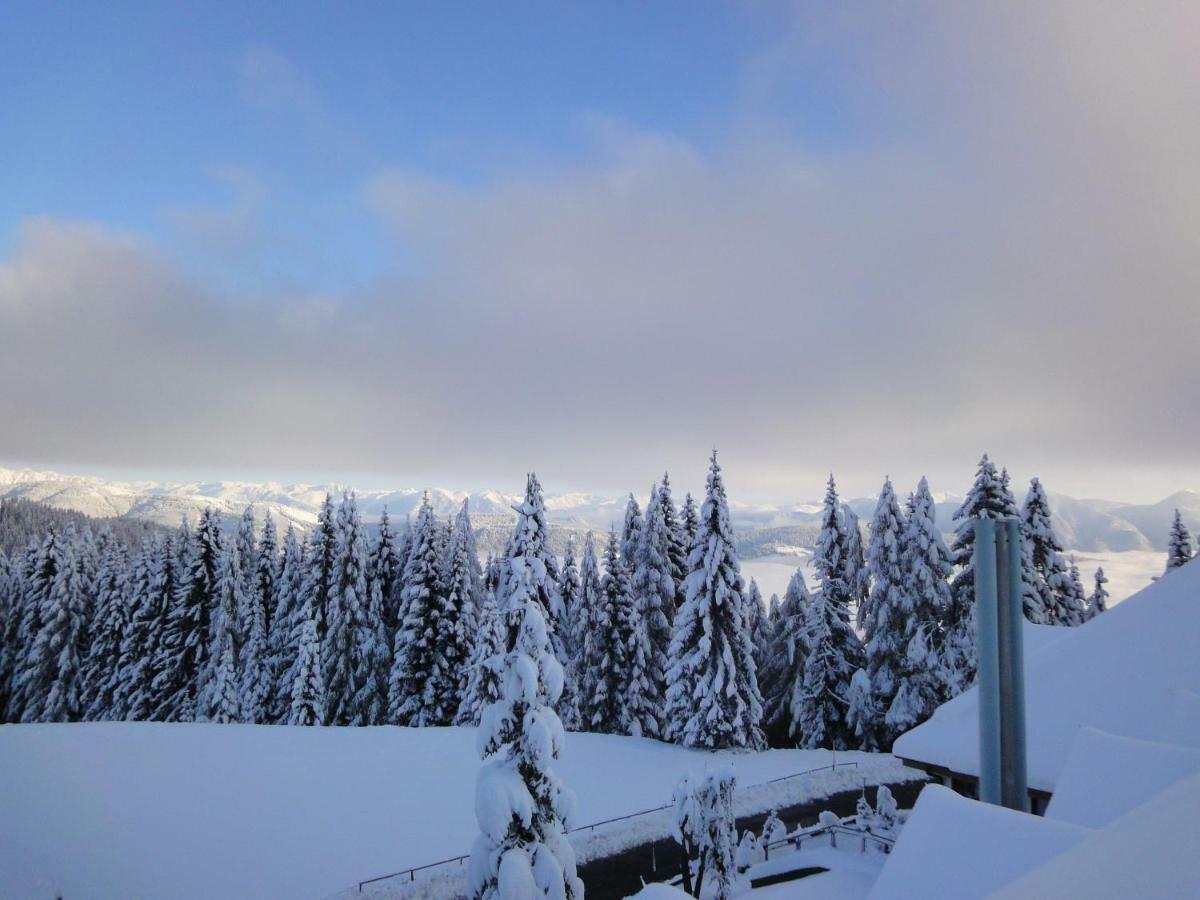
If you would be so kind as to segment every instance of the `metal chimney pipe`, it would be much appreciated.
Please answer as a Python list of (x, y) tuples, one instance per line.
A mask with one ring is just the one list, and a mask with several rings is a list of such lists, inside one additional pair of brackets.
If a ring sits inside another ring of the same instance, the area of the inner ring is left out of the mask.
[(1001, 716), (997, 587), (997, 561), (995, 523), (992, 519), (981, 518), (974, 521), (975, 614), (977, 638), (977, 671), (979, 723), (979, 800), (998, 805), (1001, 801), (1000, 745)]

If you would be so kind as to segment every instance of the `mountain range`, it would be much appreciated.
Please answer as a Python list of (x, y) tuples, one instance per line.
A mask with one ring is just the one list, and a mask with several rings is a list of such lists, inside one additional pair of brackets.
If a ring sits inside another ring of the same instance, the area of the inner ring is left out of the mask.
[[(0, 498), (22, 498), (99, 517), (131, 518), (174, 527), (184, 515), (193, 520), (209, 505), (231, 521), (250, 505), (259, 517), (266, 512), (304, 533), (315, 524), (319, 507), (327, 492), (339, 497), (349, 486), (233, 481), (183, 482), (123, 481), (37, 470), (0, 468)], [(1191, 526), (1200, 525), (1200, 491), (1184, 490), (1153, 504), (1134, 504), (1049, 494), (1056, 531), (1066, 548), (1086, 552), (1165, 549), (1168, 530), (1176, 507)], [(743, 556), (752, 557), (811, 548), (816, 537), (820, 503), (746, 504), (730, 501), (731, 515)], [(501, 548), (519, 496), (495, 491), (464, 492), (433, 488), (427, 491), (436, 513), (447, 517), (468, 499), (473, 521), (483, 534), (481, 550), (495, 552)], [(623, 521), (626, 499), (585, 493), (547, 494), (547, 519), (557, 537), (592, 530), (604, 530)], [(356, 491), (364, 519), (376, 522), (384, 507), (398, 521), (416, 512), (425, 490), (407, 489)], [(946, 533), (954, 529), (953, 514), (962, 501), (959, 495), (937, 495), (937, 520)], [(875, 506), (875, 498), (854, 498), (846, 502), (866, 522)]]

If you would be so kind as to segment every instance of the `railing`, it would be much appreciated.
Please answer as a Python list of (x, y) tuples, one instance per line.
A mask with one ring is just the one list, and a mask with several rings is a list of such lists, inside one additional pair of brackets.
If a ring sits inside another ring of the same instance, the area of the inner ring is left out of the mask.
[[(469, 857), (469, 853), (459, 856), (406, 869), (368, 879), (358, 882), (358, 893), (361, 893), (365, 885), (408, 875), (411, 882), (415, 881), (416, 873), (429, 869), (456, 863), (461, 865)], [(673, 808), (673, 803), (591, 823), (567, 830), (567, 834), (589, 831), (593, 831), (598, 827), (643, 816)], [(841, 768), (858, 768), (858, 761), (837, 763), (779, 777), (747, 786), (752, 787), (778, 783), (787, 780), (826, 771), (831, 771)]]
[(788, 836), (764, 845), (765, 859), (770, 860), (770, 849), (789, 845), (801, 850), (805, 840), (829, 834), (830, 838), (830, 846), (837, 848), (836, 837), (838, 833), (861, 839), (860, 852), (865, 852), (868, 839), (875, 842), (883, 849), (885, 854), (889, 854), (895, 843), (894, 839), (885, 837), (844, 823), (823, 825), (819, 824), (808, 829), (800, 830)]

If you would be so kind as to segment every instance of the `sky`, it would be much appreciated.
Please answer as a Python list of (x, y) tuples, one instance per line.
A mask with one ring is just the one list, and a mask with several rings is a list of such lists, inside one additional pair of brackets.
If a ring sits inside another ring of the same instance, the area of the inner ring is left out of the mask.
[(621, 491), (642, 487), (666, 468), (682, 483), (699, 484), (712, 447), (744, 499), (816, 498), (831, 470), (851, 496), (928, 475), (935, 491), (964, 491), (981, 452), (1066, 494), (1149, 502), (1200, 482), (1200, 104), (1200, 6), (1178, 2), (750, 3), (31, 3), (9, 0), (0, 48), (0, 461), (61, 469), (152, 477), (305, 478), (375, 485), (513, 488), (533, 468), (549, 490)]

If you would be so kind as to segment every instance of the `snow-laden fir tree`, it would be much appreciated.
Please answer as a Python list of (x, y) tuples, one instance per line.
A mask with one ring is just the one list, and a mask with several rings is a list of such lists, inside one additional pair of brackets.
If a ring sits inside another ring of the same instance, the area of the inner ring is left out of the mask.
[(83, 674), (83, 716), (90, 721), (121, 718), (116, 711), (116, 697), (122, 674), (119, 667), (121, 642), (129, 626), (131, 586), (127, 583), (129, 564), (125, 545), (107, 535), (103, 540), (97, 575), (92, 588), (95, 598), (95, 612), (90, 629), (90, 639)]
[(40, 541), (32, 538), (16, 570), (17, 582), (12, 606), (14, 613), (12, 621), (6, 623), (6, 641), (13, 655), (10, 667), (6, 720), (11, 722), (36, 721), (39, 710), (35, 709), (30, 719), (25, 719), (25, 709), (40, 701), (39, 662), (33, 655), (34, 642), (42, 626), (42, 613), (63, 559), (62, 536), (52, 523)]
[(443, 651), (441, 619), (445, 611), (439, 571), (437, 521), (426, 493), (413, 526), (412, 545), (403, 576), (401, 604), (404, 610), (404, 618), (394, 640), (395, 654), (389, 682), (388, 721), (393, 724), (408, 725), (442, 724), (441, 708), (426, 709), (425, 705), (431, 693), (427, 691), (427, 681), (435, 678), (435, 687), (443, 681), (448, 685), (450, 673), (447, 661), (437, 655)]
[(467, 879), (468, 894), (477, 900), (543, 897), (573, 900), (583, 897), (583, 886), (576, 873), (574, 851), (564, 835), (574, 811), (574, 795), (559, 782), (551, 767), (561, 753), (566, 738), (555, 709), (562, 689), (563, 673), (549, 636), (547, 601), (558, 593), (554, 574), (545, 565), (544, 501), (536, 477), (530, 474), (508, 555), (499, 608), (504, 630), (504, 657), (501, 698), (486, 710), (476, 736), (483, 761), (476, 785), (476, 813), (481, 832), (472, 850)]
[(976, 666), (974, 609), (975, 602), (974, 541), (973, 518), (1001, 519), (1013, 514), (1014, 503), (994, 465), (985, 453), (979, 463), (974, 483), (953, 518), (959, 524), (951, 544), (953, 560), (958, 570), (951, 582), (950, 601), (943, 621), (944, 643), (950, 694), (955, 696), (975, 680)]
[(585, 663), (587, 671), (586, 681), (590, 688), (589, 703), (583, 711), (586, 726), (589, 731), (614, 734), (635, 734), (628, 702), (632, 692), (633, 662), (629, 656), (629, 648), (637, 648), (636, 633), (642, 624), (630, 588), (628, 573), (615, 530), (610, 530), (604, 558), (604, 574), (601, 580), (599, 605), (592, 619), (592, 638), (589, 644), (589, 655)]
[(847, 696), (846, 727), (854, 742), (861, 749), (872, 752), (880, 750), (880, 724), (882, 717), (876, 696), (873, 689), (871, 677), (865, 668), (859, 668), (852, 676)]
[(185, 518), (176, 530), (155, 547), (153, 561), (149, 566), (150, 589), (148, 602), (134, 617), (135, 643), (128, 649), (131, 655), (143, 648), (148, 658), (145, 668), (129, 686), (128, 715), (134, 719), (160, 719), (165, 705), (162, 684), (171, 680), (163, 677), (172, 671), (174, 656), (165, 646), (169, 623), (179, 601), (186, 564), (185, 554), (193, 539)]
[(25, 703), (21, 717), (22, 722), (72, 722), (81, 720), (83, 712), (83, 679), (88, 637), (89, 604), (87, 594), (89, 586), (82, 559), (84, 539), (70, 523), (64, 531), (61, 540), (52, 541), (49, 551), (53, 554), (51, 579), (35, 585), (39, 625), (31, 645), (23, 674)]
[(846, 536), (845, 551), (845, 581), (851, 597), (851, 605), (855, 608), (857, 625), (860, 630), (865, 628), (866, 609), (871, 589), (871, 571), (868, 564), (862, 539), (862, 532), (859, 517), (848, 504), (843, 506), (844, 531)]
[(268, 719), (273, 722), (286, 723), (290, 717), (292, 690), (295, 678), (294, 670), (301, 639), (301, 629), (304, 623), (305, 597), (303, 592), (306, 570), (305, 551), (297, 537), (293, 527), (290, 523), (284, 536), (279, 575), (276, 582), (272, 623), (268, 633), (268, 658), (272, 687)]
[(1183, 521), (1180, 511), (1176, 509), (1169, 534), (1166, 570), (1168, 572), (1180, 567), (1191, 561), (1193, 557), (1192, 536)]
[(238, 625), (239, 609), (245, 608), (244, 594), (246, 583), (240, 564), (240, 554), (234, 540), (221, 549), (219, 556), (215, 607), (212, 612), (210, 646), (207, 658), (207, 669), (203, 681), (204, 687), (198, 698), (197, 719), (223, 724), (240, 721), (240, 711)]
[(361, 520), (355, 494), (345, 494), (337, 516), (337, 543), (326, 614), (326, 632), (322, 645), (326, 698), (326, 719), (329, 724), (350, 725), (382, 724), (384, 708), (384, 689), (378, 679), (381, 653), (377, 623), (372, 620), (369, 608), (370, 598), (367, 585), (368, 547), (366, 532)]
[(384, 630), (390, 655), (391, 644), (400, 622), (400, 592), (402, 584), (404, 558), (401, 554), (400, 540), (392, 527), (386, 506), (381, 513), (377, 538), (372, 550), (369, 569), (370, 589), (378, 595), (373, 604), (380, 608), (382, 616), (381, 626)]
[[(685, 501), (682, 509), (681, 520), (681, 532), (686, 552), (689, 558), (698, 535), (700, 514), (697, 506), (690, 492), (685, 495)], [(690, 570), (689, 564), (685, 559), (684, 570), (684, 580), (685, 584), (687, 574)], [(685, 588), (685, 601), (686, 599), (686, 586)]]
[(258, 724), (271, 722), (270, 710), (274, 688), (271, 670), (269, 638), (270, 611), (275, 601), (274, 590), (276, 575), (276, 541), (273, 522), (268, 514), (264, 523), (262, 542), (255, 541), (253, 510), (248, 506), (240, 524), (237, 539), (237, 553), (244, 581), (242, 604), (239, 614), (240, 642), (238, 653), (240, 721)]
[(580, 730), (584, 724), (579, 705), (579, 685), (582, 660), (576, 643), (577, 629), (577, 618), (582, 600), (578, 563), (576, 559), (574, 535), (569, 533), (559, 576), (559, 588), (563, 603), (565, 627), (561, 634), (561, 642), (564, 649), (564, 667), (565, 683), (572, 688), (571, 703), (560, 702), (559, 712), (565, 728), (570, 731)]
[(779, 607), (778, 619), (773, 634), (764, 675), (760, 682), (764, 684), (764, 726), (771, 746), (793, 746), (800, 736), (798, 715), (803, 694), (804, 673), (807, 656), (806, 631), (810, 600), (802, 569), (797, 569), (790, 580), (783, 600)]
[(336, 515), (331, 495), (327, 493), (318, 512), (317, 524), (306, 539), (305, 556), (305, 573), (301, 592), (306, 599), (311, 596), (314, 601), (318, 639), (324, 643), (327, 625), (327, 610), (338, 546), (337, 524)]
[(643, 526), (642, 512), (633, 494), (631, 492), (626, 505), (620, 543), (620, 553), (631, 576), (633, 569), (637, 546), (640, 542), (641, 533)]
[(1064, 611), (1060, 620), (1060, 624), (1076, 626), (1081, 625), (1087, 618), (1088, 600), (1076, 559), (1072, 556), (1069, 561), (1066, 594), (1064, 601)]
[(674, 578), (671, 558), (673, 535), (665, 511), (660, 490), (655, 487), (651, 491), (637, 545), (632, 561), (632, 594), (638, 606), (643, 631), (649, 689), (643, 699), (651, 720), (643, 730), (645, 736), (657, 737), (662, 733), (661, 705), (666, 693), (666, 680), (672, 628), (678, 591)]
[(442, 638), (445, 657), (449, 665), (447, 672), (448, 680), (442, 700), (445, 724), (451, 724), (466, 693), (469, 679), (469, 664), (472, 657), (478, 626), (482, 575), (469, 516), (468, 501), (464, 501), (456, 516), (447, 552), (444, 615), (439, 624), (445, 633)]
[(574, 667), (576, 671), (576, 695), (582, 730), (587, 730), (589, 711), (594, 700), (595, 686), (588, 663), (595, 651), (597, 621), (603, 599), (599, 566), (595, 550), (593, 533), (589, 531), (586, 536), (579, 569), (580, 581), (579, 601), (573, 618), (573, 631), (572, 642), (575, 646)]
[(1025, 598), (1025, 616), (1035, 623), (1057, 625), (1072, 624), (1068, 597), (1070, 589), (1067, 564), (1062, 556), (1062, 547), (1052, 527), (1049, 500), (1038, 478), (1033, 478), (1021, 510), (1022, 537), (1029, 559), (1033, 598)]
[(701, 856), (695, 887), (697, 897), (704, 894), (705, 877), (710, 873), (712, 890), (708, 895), (715, 900), (726, 900), (730, 897), (736, 872), (734, 862), (736, 838), (736, 822), (733, 810), (733, 796), (736, 786), (736, 779), (732, 765), (727, 765), (716, 769), (705, 778), (696, 796), (695, 805), (697, 817), (703, 824), (699, 839)]
[(296, 653), (294, 662), (290, 669), (291, 682), (289, 686), (286, 724), (297, 726), (311, 726), (324, 724), (326, 720), (326, 697), (318, 622), (319, 622), (318, 597), (317, 593), (303, 592), (298, 610), (296, 633)]
[(801, 697), (794, 710), (800, 746), (807, 748), (849, 749), (858, 745), (846, 722), (851, 677), (863, 662), (862, 647), (850, 624), (849, 602), (851, 593), (845, 581), (845, 552), (846, 538), (840, 515), (835, 482), (831, 474), (827, 487), (818, 539), (814, 554), (814, 565), (820, 589), (810, 600), (805, 637), (808, 651)]
[(720, 468), (715, 450), (711, 458), (705, 497), (688, 562), (687, 601), (677, 612), (671, 645), (666, 704), (666, 737), (686, 746), (708, 749), (744, 748), (761, 749), (765, 743), (761, 728), (762, 708), (753, 656), (753, 648), (744, 620), (743, 581)]
[(780, 618), (780, 601), (777, 593), (772, 593), (768, 602), (767, 625), (769, 632), (773, 635), (779, 624)]
[(164, 553), (164, 544), (173, 540), (169, 535), (163, 542), (149, 537), (144, 539), (140, 550), (133, 558), (125, 583), (127, 606), (127, 622), (121, 636), (116, 668), (118, 674), (112, 700), (111, 717), (120, 720), (144, 720), (150, 717), (153, 705), (150, 693), (156, 640), (163, 624), (163, 616), (172, 590), (162, 588), (160, 579), (172, 579), (170, 561)]
[(159, 655), (152, 688), (160, 703), (155, 718), (166, 721), (192, 721), (197, 715), (197, 698), (206, 687), (204, 679), (210, 673), (209, 654), (212, 646), (211, 615), (217, 604), (217, 590), (222, 540), (219, 516), (210, 508), (205, 508), (183, 552), (186, 560), (180, 577), (176, 595), (167, 614), (159, 647)]
[(1110, 595), (1105, 586), (1109, 582), (1102, 567), (1098, 567), (1094, 575), (1094, 589), (1088, 601), (1087, 616), (1089, 620), (1106, 611), (1108, 607), (1107, 602)]
[(278, 591), (278, 580), (280, 576), (281, 564), (280, 549), (276, 527), (272, 516), (267, 512), (264, 516), (264, 523), (258, 543), (254, 567), (254, 588), (264, 607), (264, 614), (267, 633), (271, 630)]
[[(660, 511), (668, 536), (668, 544), (667, 555), (670, 562), (670, 575), (676, 591), (675, 604), (676, 609), (683, 604), (686, 598), (684, 582), (687, 570), (687, 561), (690, 539), (684, 522), (674, 504), (668, 474), (665, 473), (657, 492)], [(670, 615), (673, 622), (674, 610)]]
[(486, 578), (477, 616), (477, 631), (471, 658), (467, 667), (467, 681), (455, 720), (456, 725), (478, 725), (484, 709), (500, 698), (500, 681), (504, 659), (501, 626), (497, 610), (494, 589), (487, 587)]
[[(890, 479), (885, 479), (871, 522), (867, 558), (871, 579), (871, 586), (862, 621), (870, 698), (870, 704), (859, 704), (856, 728), (863, 740), (863, 750), (874, 750), (889, 747), (894, 736), (883, 720), (896, 694), (906, 648), (907, 593), (910, 587), (902, 561), (904, 520)], [(872, 712), (877, 717), (874, 723), (866, 720)]]
[(884, 711), (884, 723), (894, 735), (901, 734), (928, 718), (939, 704), (949, 697), (961, 660), (946, 660), (940, 624), (950, 605), (949, 577), (952, 571), (951, 555), (936, 525), (936, 504), (923, 476), (910, 502), (903, 535), (901, 613), (898, 620), (903, 632), (898, 642), (901, 651), (896, 690), (889, 707)]
[(756, 580), (752, 578), (745, 593), (746, 609), (745, 615), (747, 628), (751, 638), (754, 659), (759, 677), (760, 695), (762, 691), (762, 669), (767, 656), (771, 636), (762, 596)]
[[(243, 597), (249, 599), (256, 584), (258, 555), (255, 521), (253, 507), (248, 505), (239, 520), (234, 540), (240, 569), (244, 580), (242, 591)], [(241, 625), (239, 617), (239, 632), (245, 632), (245, 626)], [(240, 618), (245, 611), (239, 611)]]

